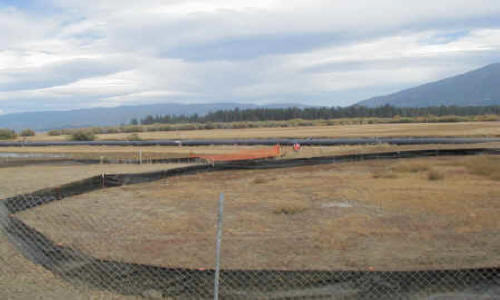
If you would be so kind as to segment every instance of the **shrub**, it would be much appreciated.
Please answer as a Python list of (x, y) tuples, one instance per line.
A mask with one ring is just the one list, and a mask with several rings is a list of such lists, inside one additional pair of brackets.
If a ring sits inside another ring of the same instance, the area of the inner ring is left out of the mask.
[(61, 130), (50, 130), (49, 132), (48, 130), (48, 135), (51, 136), (59, 136), (63, 134)]
[(301, 121), (297, 123), (299, 127), (300, 126), (315, 126), (315, 123), (312, 121)]
[(398, 177), (392, 170), (388, 169), (389, 170), (378, 170), (374, 172), (373, 171), (372, 177), (377, 179), (380, 178), (389, 179), (393, 179)]
[(236, 122), (238, 123), (233, 123), (231, 124), (231, 128), (236, 129), (240, 129), (247, 128), (247, 124), (242, 122)]
[(158, 131), (172, 131), (173, 129), (171, 125), (162, 125), (158, 127)]
[(119, 128), (117, 127), (108, 127), (104, 129), (102, 133), (110, 134), (115, 133), (119, 133), (121, 132)]
[(0, 131), (0, 140), (6, 140), (13, 139), (17, 138), (17, 135), (15, 131), (5, 128), (1, 128)]
[(274, 210), (273, 211), (274, 214), (279, 214), (292, 215), (297, 214), (303, 212), (308, 208), (307, 204), (303, 203), (285, 203), (282, 205), (276, 206)]
[(160, 131), (159, 126), (155, 124), (156, 125), (151, 126), (147, 126), (145, 127), (145, 131), (149, 132), (153, 132)]
[(273, 176), (267, 176), (265, 177), (263, 176), (259, 176), (253, 179), (255, 180), (251, 181), (255, 184), (261, 184), (271, 182), (277, 180), (277, 178)]
[(138, 134), (137, 133), (133, 133), (129, 135), (128, 134), (127, 139), (129, 141), (138, 141), (142, 140)]
[(91, 131), (95, 134), (100, 134), (105, 133), (105, 129), (104, 129), (100, 127), (92, 127), (88, 129), (86, 129)]
[(483, 115), (475, 116), (474, 119), (476, 121), (500, 121), (500, 115), (489, 114), (487, 115)]
[(25, 137), (35, 136), (35, 132), (33, 130), (29, 129), (25, 129), (20, 132), (20, 136)]
[(214, 129), (217, 127), (213, 124), (211, 123), (207, 123), (201, 128), (208, 130)]
[(80, 130), (73, 132), (71, 135), (71, 140), (78, 141), (90, 141), (95, 140), (95, 135), (92, 131), (88, 130)]
[(465, 117), (464, 117), (449, 115), (451, 116), (442, 116), (437, 119), (437, 122), (463, 122), (469, 120)]
[(198, 129), (196, 125), (197, 124), (179, 124), (176, 129), (177, 130), (194, 130)]
[(429, 171), (427, 176), (428, 180), (434, 181), (436, 180), (440, 180), (444, 179), (444, 174), (437, 170), (433, 169)]
[(260, 184), (268, 182), (268, 180), (266, 178), (262, 177), (258, 177), (254, 179), (253, 182), (255, 184)]

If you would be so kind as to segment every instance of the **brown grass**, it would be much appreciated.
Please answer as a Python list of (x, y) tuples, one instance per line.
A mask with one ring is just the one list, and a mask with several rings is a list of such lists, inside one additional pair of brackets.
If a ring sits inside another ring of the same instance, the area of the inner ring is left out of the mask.
[[(420, 137), (426, 136), (441, 137), (447, 136), (470, 137), (487, 137), (500, 136), (500, 129), (499, 122), (491, 121), (485, 122), (430, 123), (376, 124), (350, 125), (320, 126), (310, 126), (279, 128), (256, 128), (234, 129), (195, 130), (187, 131), (143, 132), (138, 133), (139, 137), (144, 140), (157, 139), (206, 139), (219, 138), (223, 139), (242, 138), (283, 138), (336, 137), (405, 137), (409, 136)], [(116, 134), (105, 134), (97, 135), (97, 139), (116, 140), (126, 140), (129, 133), (118, 133)], [(31, 137), (26, 140), (67, 140), (68, 136), (50, 136), (46, 134), (39, 134), (34, 137)]]
[(500, 180), (500, 158), (494, 159), (487, 156), (482, 155), (472, 158), (465, 164), (467, 168), (472, 174), (484, 176), (488, 177), (491, 179), (498, 181)]
[(15, 249), (10, 244), (4, 235), (0, 231), (0, 299), (16, 300), (35, 299), (49, 299), (60, 300), (73, 299), (77, 300), (96, 299), (138, 299), (135, 297), (130, 297), (121, 295), (117, 295), (107, 292), (90, 290), (83, 286), (77, 286), (63, 281), (42, 267), (32, 263), (26, 259)]
[[(106, 159), (137, 160), (141, 149), (144, 162), (150, 159), (187, 157), (191, 154), (205, 155), (237, 153), (248, 150), (251, 151), (264, 148), (263, 146), (211, 146), (189, 147), (170, 147), (150, 146), (146, 147), (108, 146), (88, 146), (66, 147), (61, 146), (59, 147), (0, 147), (0, 152), (31, 153), (40, 153), (61, 154), (71, 158), (82, 158), (99, 159), (101, 156)], [(424, 149), (439, 149), (472, 148), (482, 147), (491, 148), (500, 148), (500, 142), (498, 143), (470, 144), (446, 145), (405, 145), (399, 146), (386, 144), (370, 145), (338, 146), (304, 146), (300, 152), (294, 152), (290, 146), (282, 146), (282, 150), (285, 159), (292, 158), (337, 155), (363, 153), (371, 153), (395, 151), (415, 150)]]
[(391, 169), (378, 169), (373, 172), (373, 178), (380, 178), (385, 179), (398, 178), (398, 175)]
[(438, 170), (434, 169), (432, 169), (428, 172), (427, 176), (428, 180), (434, 181), (437, 180), (443, 180), (444, 178), (444, 174)]
[[(94, 291), (82, 286), (76, 286), (63, 281), (42, 267), (31, 262), (25, 258), (9, 243), (0, 229), (0, 299), (11, 299), (15, 300), (34, 299), (135, 299), (138, 298), (112, 294), (108, 292)], [(140, 172), (151, 170), (171, 168), (178, 165), (162, 165), (148, 166), (126, 165), (106, 165), (102, 166), (36, 166), (0, 169), (0, 199), (20, 193), (30, 192), (47, 187), (54, 186), (99, 174), (103, 171), (107, 173)]]
[[(497, 265), (499, 260), (500, 231), (500, 189), (490, 177), (471, 173), (467, 167), (476, 157), (440, 157), (408, 160), (413, 164), (428, 164), (444, 174), (444, 178), (438, 181), (428, 180), (426, 172), (397, 172), (397, 178), (373, 177), (374, 172), (388, 170), (399, 165), (398, 161), (370, 161), (285, 169), (234, 171), (188, 175), (151, 183), (108, 189), (74, 197), (69, 201), (46, 205), (20, 214), (21, 218), (56, 241), (82, 250), (102, 258), (170, 266), (213, 268), (215, 228), (218, 194), (224, 191), (226, 198), (224, 225), (223, 268), (326, 269), (365, 269), (369, 266), (379, 269), (407, 269), (472, 267)], [(264, 183), (254, 184), (255, 178), (275, 178)], [(484, 156), (491, 163), (497, 163), (497, 157)]]
[(125, 164), (115, 165), (112, 164), (108, 165), (66, 165), (52, 166), (48, 165), (0, 168), (0, 199), (15, 195), (34, 191), (48, 187), (52, 187), (104, 173), (109, 174), (137, 172), (143, 172), (166, 169), (177, 167), (185, 166), (185, 164), (170, 164), (138, 165), (129, 165)]
[(278, 214), (290, 215), (294, 215), (305, 211), (309, 208), (309, 205), (303, 201), (295, 201), (297, 202), (281, 203), (278, 205), (276, 205), (273, 211), (273, 213)]
[(426, 161), (411, 160), (407, 161), (402, 161), (397, 163), (392, 166), (392, 170), (396, 172), (408, 172), (415, 173), (424, 171), (428, 171), (431, 167), (431, 163), (430, 163)]

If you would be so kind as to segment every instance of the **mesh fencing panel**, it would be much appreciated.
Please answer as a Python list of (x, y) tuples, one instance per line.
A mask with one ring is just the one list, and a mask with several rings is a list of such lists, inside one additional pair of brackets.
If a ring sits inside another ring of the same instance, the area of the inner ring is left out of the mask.
[[(72, 285), (127, 295), (152, 298), (191, 299), (208, 299), (214, 297), (215, 231), (217, 199), (204, 199), (213, 226), (204, 231), (197, 227), (197, 219), (189, 220), (193, 228), (179, 228), (187, 231), (189, 235), (168, 235), (161, 231), (141, 232), (141, 224), (152, 221), (169, 222), (153, 218), (156, 211), (148, 211), (149, 219), (141, 219), (139, 213), (128, 216), (130, 223), (116, 223), (124, 217), (107, 210), (106, 216), (101, 215), (105, 201), (119, 201), (110, 191), (117, 187), (156, 181), (181, 175), (228, 170), (278, 168), (324, 164), (346, 161), (401, 158), (444, 155), (499, 154), (498, 150), (484, 149), (465, 149), (467, 150), (412, 151), (288, 160), (241, 161), (211, 165), (198, 165), (162, 171), (134, 174), (102, 175), (31, 193), (14, 196), (0, 201), (0, 229), (19, 253)], [(378, 261), (350, 255), (349, 247), (342, 253), (329, 254), (340, 268), (302, 263), (301, 258), (310, 255), (309, 248), (298, 245), (314, 245), (306, 229), (299, 232), (290, 231), (256, 235), (249, 231), (223, 234), (219, 298), (224, 299), (425, 299), (435, 297), (494, 299), (500, 297), (500, 269), (497, 264), (480, 265), (471, 263), (473, 256), (480, 256), (485, 240), (498, 238), (499, 231), (486, 232), (481, 240), (474, 232), (459, 233), (460, 242), (473, 244), (479, 253), (469, 253), (470, 257), (461, 253), (452, 260), (432, 263), (422, 262), (422, 267), (412, 269), (395, 266), (388, 267), (373, 265)], [(399, 256), (408, 256), (418, 239), (407, 236), (408, 244), (393, 250), (403, 253), (385, 253), (377, 258), (379, 262), (389, 262)], [(260, 244), (263, 251), (257, 247), (247, 252), (241, 245)], [(432, 235), (447, 239), (450, 233), (433, 231)], [(137, 237), (129, 234), (131, 225), (137, 226)], [(280, 245), (273, 257), (268, 253), (276, 244)], [(88, 206), (93, 213), (80, 209), (78, 205)], [(452, 250), (457, 240), (450, 240), (450, 250)], [(413, 227), (419, 224), (409, 224), (410, 234)], [(139, 209), (131, 204), (130, 211)], [(198, 247), (189, 247), (190, 243), (195, 243)], [(224, 227), (226, 233), (232, 228)]]

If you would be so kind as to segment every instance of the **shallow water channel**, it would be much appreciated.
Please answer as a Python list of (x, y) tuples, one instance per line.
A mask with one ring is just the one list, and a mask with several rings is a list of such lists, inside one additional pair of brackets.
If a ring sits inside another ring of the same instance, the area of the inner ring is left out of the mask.
[(40, 153), (26, 153), (6, 152), (0, 152), (0, 158), (62, 158), (66, 156), (60, 154)]

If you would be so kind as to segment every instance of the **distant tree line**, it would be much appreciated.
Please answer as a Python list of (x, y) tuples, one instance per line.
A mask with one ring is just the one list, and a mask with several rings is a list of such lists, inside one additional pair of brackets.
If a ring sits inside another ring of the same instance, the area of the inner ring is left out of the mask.
[(230, 110), (220, 110), (201, 116), (197, 114), (189, 115), (150, 115), (141, 119), (132, 119), (130, 125), (148, 125), (157, 123), (162, 124), (197, 123), (226, 122), (269, 121), (284, 121), (296, 119), (309, 120), (321, 120), (348, 118), (408, 118), (428, 116), (435, 116), (439, 117), (446, 116), (500, 115), (500, 106), (442, 106), (417, 108), (403, 107), (397, 107), (387, 105), (379, 107), (371, 108), (361, 106), (339, 107), (289, 108), (269, 108), (249, 109), (241, 110), (237, 108)]
[[(218, 129), (268, 128), (275, 127), (320, 126), (375, 124), (412, 123), (472, 122), (485, 121), (500, 121), (500, 106), (478, 107), (452, 107), (400, 108), (389, 106), (370, 108), (356, 106), (344, 108), (304, 108), (270, 109), (226, 110), (216, 111), (202, 116), (194, 114), (189, 116), (157, 115), (151, 115), (141, 119), (133, 119), (128, 125), (80, 128), (49, 130), (48, 136), (68, 135), (74, 140), (93, 139), (88, 133), (99, 134), (128, 133), (127, 140), (139, 140), (141, 136), (132, 133), (163, 131), (203, 130)], [(79, 131), (85, 131), (86, 135), (82, 136)]]

